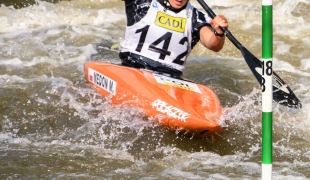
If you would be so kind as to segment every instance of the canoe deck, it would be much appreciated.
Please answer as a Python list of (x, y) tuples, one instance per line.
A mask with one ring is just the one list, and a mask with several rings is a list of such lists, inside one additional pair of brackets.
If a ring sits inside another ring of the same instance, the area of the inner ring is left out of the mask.
[(142, 108), (148, 117), (153, 117), (156, 123), (168, 128), (173, 131), (181, 132), (194, 137), (203, 137), (224, 131), (220, 124), (220, 120), (222, 113), (222, 108), (219, 99), (212, 89), (202, 85), (184, 80), (176, 79), (150, 71), (101, 62), (87, 62), (84, 67), (84, 71), (87, 82), (93, 84), (101, 95), (110, 97), (112, 104), (116, 105), (120, 104)]

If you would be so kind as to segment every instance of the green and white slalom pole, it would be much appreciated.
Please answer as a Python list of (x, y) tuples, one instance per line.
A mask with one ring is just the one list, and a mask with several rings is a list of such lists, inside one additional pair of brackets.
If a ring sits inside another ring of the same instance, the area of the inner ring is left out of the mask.
[(262, 180), (272, 180), (272, 117), (273, 87), (272, 82), (273, 72), (272, 68), (273, 48), (273, 35), (272, 28), (273, 24), (272, 20), (273, 16), (272, 9), (272, 0), (262, 0), (262, 57), (263, 61), (262, 68)]

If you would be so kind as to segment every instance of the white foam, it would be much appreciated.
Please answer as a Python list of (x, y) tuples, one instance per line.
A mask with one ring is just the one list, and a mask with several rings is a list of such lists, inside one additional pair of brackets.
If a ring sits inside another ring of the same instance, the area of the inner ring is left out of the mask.
[(109, 27), (113, 24), (124, 19), (125, 17), (123, 13), (118, 12), (114, 9), (92, 9), (86, 6), (81, 6), (78, 8), (69, 4), (64, 3), (58, 4), (54, 4), (43, 1), (38, 1), (38, 5), (35, 5), (20, 9), (13, 9), (9, 7), (0, 7), (3, 15), (0, 19), (0, 33), (16, 32), (16, 31), (36, 29), (44, 27), (52, 27), (58, 25), (64, 24), (77, 25), (92, 25), (104, 27), (105, 26)]
[(306, 59), (303, 59), (301, 60), (301, 64), (300, 69), (305, 70), (305, 71), (310, 69), (310, 58)]

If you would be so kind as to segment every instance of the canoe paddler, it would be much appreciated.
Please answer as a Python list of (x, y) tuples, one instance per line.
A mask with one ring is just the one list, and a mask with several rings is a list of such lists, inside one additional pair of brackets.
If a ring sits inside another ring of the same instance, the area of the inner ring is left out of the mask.
[(125, 0), (125, 7), (127, 19), (127, 25), (124, 39), (120, 44), (121, 51), (119, 55), (122, 61), (122, 65), (131, 67), (148, 69), (171, 75), (172, 77), (181, 78), (187, 58), (193, 48), (199, 41), (207, 48), (213, 51), (217, 52), (221, 50), (225, 41), (225, 34), (219, 27), (228, 27), (228, 20), (222, 15), (218, 15), (213, 19), (193, 6), (188, 0)]

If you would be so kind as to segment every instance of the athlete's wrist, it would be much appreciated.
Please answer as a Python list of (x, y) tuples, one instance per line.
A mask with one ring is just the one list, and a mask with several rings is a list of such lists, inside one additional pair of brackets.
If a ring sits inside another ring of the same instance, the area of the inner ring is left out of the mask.
[(225, 34), (226, 33), (219, 33), (215, 30), (213, 31), (215, 36), (223, 37)]

